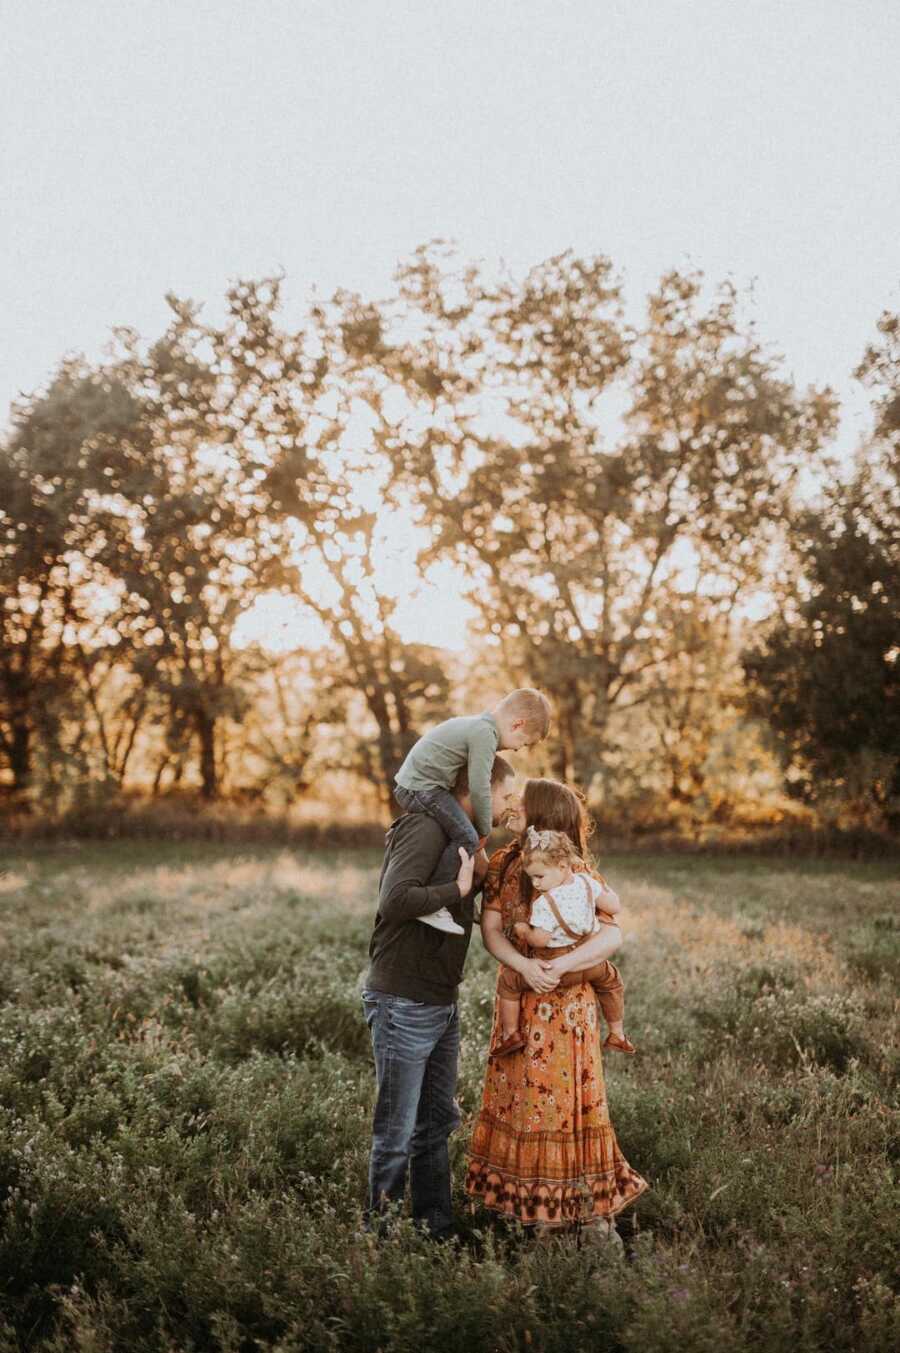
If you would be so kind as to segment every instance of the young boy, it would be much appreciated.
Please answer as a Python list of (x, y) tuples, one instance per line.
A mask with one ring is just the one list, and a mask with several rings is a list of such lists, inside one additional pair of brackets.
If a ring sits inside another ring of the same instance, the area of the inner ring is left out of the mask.
[[(491, 831), (491, 801), (490, 776), (495, 754), (503, 750), (519, 750), (537, 744), (548, 735), (551, 709), (548, 699), (536, 690), (525, 688), (511, 692), (490, 710), (477, 716), (456, 717), (439, 724), (416, 742), (397, 773), (394, 797), (404, 811), (427, 813), (435, 819), (450, 838), (440, 868), (447, 867), (449, 878), (458, 862), (460, 845), (473, 855)], [(474, 828), (450, 790), (461, 767), (466, 766), (475, 821)], [(445, 906), (418, 920), (449, 933), (464, 933)]]

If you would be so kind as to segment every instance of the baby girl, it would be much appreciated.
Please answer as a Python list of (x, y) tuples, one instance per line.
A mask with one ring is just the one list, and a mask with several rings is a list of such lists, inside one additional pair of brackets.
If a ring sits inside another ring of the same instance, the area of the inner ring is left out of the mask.
[[(528, 943), (537, 958), (550, 960), (579, 946), (603, 924), (615, 924), (612, 918), (621, 910), (618, 896), (603, 880), (599, 881), (588, 873), (571, 840), (562, 832), (540, 831), (529, 826), (523, 847), (522, 866), (536, 891), (529, 923), (518, 922), (512, 927), (519, 939)], [(631, 1054), (636, 1049), (624, 1033), (624, 988), (615, 966), (606, 959), (576, 975), (593, 985), (610, 1032), (603, 1046)], [(522, 975), (505, 965), (500, 967), (499, 1000), (502, 1038), (491, 1055), (496, 1058), (521, 1049), (525, 1041), (519, 1030), (520, 996), (528, 988)]]

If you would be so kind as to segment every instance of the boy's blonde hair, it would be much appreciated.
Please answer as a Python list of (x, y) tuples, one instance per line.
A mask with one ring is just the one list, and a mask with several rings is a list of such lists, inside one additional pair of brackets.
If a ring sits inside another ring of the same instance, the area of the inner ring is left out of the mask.
[(541, 739), (546, 737), (549, 729), (552, 710), (549, 700), (544, 694), (533, 688), (519, 688), (503, 698), (498, 707), (512, 719), (523, 719), (528, 734), (535, 734)]
[(522, 865), (524, 869), (536, 859), (540, 858), (556, 865), (568, 864), (574, 869), (584, 869), (584, 863), (568, 835), (562, 832), (548, 830), (538, 831), (533, 827), (529, 827), (525, 833), (522, 852)]

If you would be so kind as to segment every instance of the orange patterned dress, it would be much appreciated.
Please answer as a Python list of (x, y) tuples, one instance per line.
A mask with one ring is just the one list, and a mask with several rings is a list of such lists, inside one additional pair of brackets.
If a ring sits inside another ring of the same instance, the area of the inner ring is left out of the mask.
[[(589, 984), (581, 984), (543, 994), (526, 991), (521, 998), (522, 1030), (527, 1040), (524, 1050), (487, 1063), (482, 1103), (469, 1147), (466, 1192), (489, 1208), (522, 1223), (560, 1225), (615, 1215), (631, 1203), (649, 1186), (628, 1164), (620, 1151), (609, 1116), (602, 1065), (600, 1032), (595, 994)], [(516, 943), (509, 928), (518, 920), (528, 920), (528, 908), (520, 900), (520, 846), (516, 841), (492, 855), (484, 887), (484, 907), (501, 911), (504, 931)], [(498, 1033), (499, 1015), (496, 1000), (491, 1044)]]

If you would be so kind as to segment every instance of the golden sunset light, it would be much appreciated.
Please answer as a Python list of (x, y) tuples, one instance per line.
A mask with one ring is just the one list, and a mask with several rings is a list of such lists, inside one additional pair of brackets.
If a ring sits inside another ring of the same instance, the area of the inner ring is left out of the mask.
[(895, 1353), (900, 1346), (897, 999), (900, 965), (900, 14), (899, 0), (389, 0), (7, 0), (0, 64), (0, 878), (0, 1353)]

